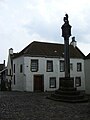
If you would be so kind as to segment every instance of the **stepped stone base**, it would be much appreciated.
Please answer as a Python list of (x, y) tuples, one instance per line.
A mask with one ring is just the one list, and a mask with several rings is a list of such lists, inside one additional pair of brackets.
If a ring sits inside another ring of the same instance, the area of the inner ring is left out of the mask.
[(65, 79), (66, 78), (62, 79), (62, 82), (60, 87), (59, 90), (56, 90), (55, 93), (51, 94), (48, 98), (56, 101), (67, 102), (74, 103), (83, 102), (87, 102), (88, 100), (88, 98), (84, 95), (86, 94), (82, 92), (77, 90), (77, 89), (73, 87), (73, 83), (71, 78), (69, 79), (70, 78), (66, 79), (66, 85), (65, 83)]

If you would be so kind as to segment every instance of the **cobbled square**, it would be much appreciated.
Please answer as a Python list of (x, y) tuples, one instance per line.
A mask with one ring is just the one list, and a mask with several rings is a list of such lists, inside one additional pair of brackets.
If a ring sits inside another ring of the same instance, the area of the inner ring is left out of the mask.
[[(59, 102), (48, 99), (46, 97), (52, 93), (46, 92), (39, 93), (25, 92), (0, 92), (0, 120), (90, 120), (90, 99), (89, 100), (88, 102), (84, 103), (71, 103)], [(90, 98), (90, 96), (88, 97)]]

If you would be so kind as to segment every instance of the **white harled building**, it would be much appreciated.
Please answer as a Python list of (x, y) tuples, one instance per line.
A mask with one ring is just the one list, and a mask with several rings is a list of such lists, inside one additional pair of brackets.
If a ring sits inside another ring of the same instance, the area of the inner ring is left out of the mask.
[[(64, 44), (50, 43), (42, 42), (38, 42), (34, 41), (23, 49), (23, 50), (18, 53), (13, 53), (13, 49), (9, 50), (9, 59), (7, 67), (9, 72), (11, 71), (12, 76), (11, 79), (11, 86), (12, 90), (19, 91), (53, 91), (59, 89), (60, 83), (60, 79), (62, 76), (63, 78), (65, 73), (64, 70)], [(74, 83), (73, 85), (77, 87), (77, 89), (81, 90), (85, 90), (85, 77), (84, 64), (84, 60), (85, 56), (84, 55), (76, 45), (76, 41), (73, 39), (70, 45), (70, 74), (74, 79)], [(11, 69), (10, 67), (11, 65)]]

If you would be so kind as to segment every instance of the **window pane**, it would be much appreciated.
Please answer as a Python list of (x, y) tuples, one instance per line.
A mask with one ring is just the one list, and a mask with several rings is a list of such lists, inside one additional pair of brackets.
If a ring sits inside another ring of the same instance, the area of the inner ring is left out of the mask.
[(22, 65), (22, 63), (20, 66), (20, 73), (22, 73), (22, 68), (23, 70)]
[(56, 78), (55, 77), (51, 77), (50, 80), (50, 88), (56, 88)]
[(81, 86), (81, 77), (76, 77), (75, 82), (76, 87)]
[(77, 71), (82, 71), (82, 64), (81, 63), (77, 63)]
[(15, 72), (15, 63), (14, 65), (14, 74)]
[(47, 61), (47, 72), (53, 72), (53, 61)]
[(73, 70), (73, 65), (74, 64), (70, 63), (70, 70)]
[(60, 60), (60, 72), (64, 72), (65, 70), (65, 65), (64, 60)]
[(14, 76), (14, 86), (15, 84), (15, 74)]
[(38, 60), (31, 60), (31, 71), (33, 72), (37, 72), (38, 70)]

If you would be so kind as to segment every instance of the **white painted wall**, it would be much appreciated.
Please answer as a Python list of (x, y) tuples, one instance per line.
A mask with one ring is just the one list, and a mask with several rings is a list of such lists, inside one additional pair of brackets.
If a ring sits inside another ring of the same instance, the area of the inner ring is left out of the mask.
[[(59, 63), (60, 65), (60, 60), (64, 60), (63, 59), (55, 58), (44, 58), (40, 57), (42, 58), (38, 57), (25, 57), (24, 60), (25, 67), (26, 83), (26, 91), (32, 91), (34, 90), (33, 85), (34, 87), (33, 78), (34, 80), (33, 76), (39, 74), (44, 75), (44, 91), (50, 91), (55, 90), (59, 88), (59, 79), (60, 77), (64, 77), (64, 72), (60, 72), (60, 68)], [(85, 90), (85, 82), (84, 67), (84, 60), (80, 59), (71, 59), (71, 61), (69, 62), (73, 63), (73, 71), (71, 71), (71, 77), (81, 77), (81, 86), (77, 88), (80, 90)], [(32, 59), (38, 59), (39, 61), (39, 71), (37, 72), (31, 72), (30, 69), (30, 60)], [(53, 60), (53, 72), (46, 72), (46, 61), (49, 60)], [(56, 88), (49, 88), (49, 78), (52, 77), (56, 77)], [(77, 62), (81, 62), (82, 64), (82, 72), (77, 72)]]
[(88, 60), (85, 60), (85, 89), (87, 94), (90, 94), (90, 59), (86, 59)]
[[(24, 60), (25, 68), (26, 82), (26, 90), (29, 91), (33, 91), (34, 90), (33, 85), (34, 87), (33, 78), (34, 80), (33, 76), (36, 75), (41, 74), (39, 75), (44, 75), (44, 91), (48, 90), (46, 91), (55, 90), (59, 88), (59, 75), (60, 77), (59, 73), (60, 75), (59, 68), (59, 59), (51, 58), (43, 58), (37, 57), (39, 58), (35, 57), (25, 57)], [(31, 59), (39, 59), (39, 68), (38, 72), (31, 72), (30, 67), (30, 63)], [(52, 72), (46, 72), (46, 61), (48, 60), (53, 60), (54, 71)], [(52, 77), (56, 77), (57, 82), (56, 83), (56, 88), (52, 89), (53, 88), (49, 88), (49, 78)]]
[[(20, 57), (13, 60), (13, 65), (15, 64), (16, 69), (15, 73), (12, 74), (15, 75), (16, 79), (15, 84), (14, 86), (14, 81), (12, 81), (12, 90), (25, 91), (34, 91), (34, 75), (44, 75), (44, 91), (51, 91), (55, 90), (59, 88), (59, 79), (60, 77), (64, 77), (64, 72), (60, 72), (60, 60), (64, 60), (62, 59), (56, 58), (52, 58), (36, 57)], [(73, 70), (69, 71), (71, 72), (71, 77), (81, 77), (81, 86), (77, 88), (80, 90), (85, 90), (85, 82), (84, 67), (84, 60), (80, 59), (72, 59), (71, 58), (70, 63), (73, 63)], [(30, 63), (31, 59), (38, 59), (39, 61), (39, 68), (38, 72), (31, 72), (30, 67)], [(46, 61), (49, 60), (53, 60), (53, 72), (46, 72)], [(49, 85), (49, 81), (50, 77), (56, 77), (56, 88), (50, 88)], [(77, 62), (81, 62), (82, 64), (82, 72), (77, 72)], [(23, 73), (20, 73), (20, 64), (23, 64)]]
[[(84, 65), (84, 60), (82, 59), (72, 59), (71, 58), (70, 63), (73, 63), (73, 70), (70, 71), (71, 75), (71, 77), (74, 77), (74, 84), (75, 82), (75, 77), (81, 77), (81, 86), (76, 88), (79, 90), (85, 90), (85, 78)], [(81, 72), (77, 72), (77, 63), (82, 63), (82, 71)], [(75, 87), (75, 84), (74, 85)]]

